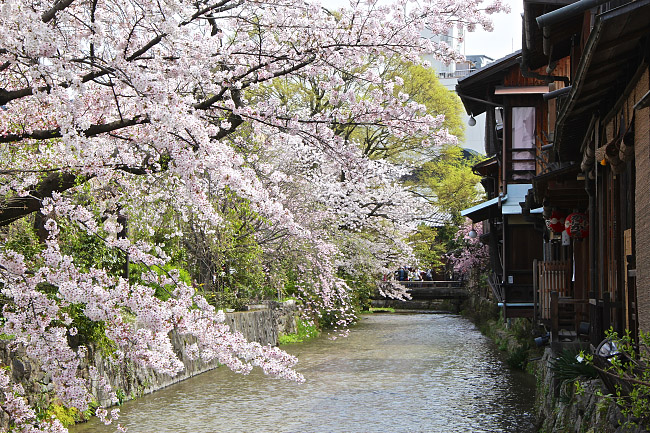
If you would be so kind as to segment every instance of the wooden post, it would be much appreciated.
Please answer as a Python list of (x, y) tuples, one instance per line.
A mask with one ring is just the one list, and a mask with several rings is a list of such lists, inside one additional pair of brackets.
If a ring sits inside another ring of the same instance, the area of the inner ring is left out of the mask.
[(628, 284), (626, 289), (629, 294), (629, 314), (630, 328), (629, 328), (633, 335), (637, 345), (638, 345), (639, 341), (638, 318), (636, 287), (636, 261), (634, 256), (632, 255), (626, 257), (627, 264)]
[(612, 313), (611, 308), (612, 310), (612, 304), (610, 300), (610, 293), (606, 291), (603, 295), (603, 326), (602, 331), (605, 332), (609, 330), (612, 325), (611, 319)]
[(533, 304), (533, 325), (536, 326), (538, 319), (538, 302), (539, 298), (538, 291), (538, 260), (534, 258), (533, 263), (533, 293), (534, 297)]
[(625, 329), (631, 330), (631, 323), (630, 319), (631, 315), (630, 303), (631, 299), (630, 294), (630, 283), (629, 279), (630, 259), (633, 253), (632, 248), (633, 244), (632, 237), (632, 229), (628, 229), (624, 231), (624, 257), (626, 258), (625, 262), (624, 281), (624, 305), (623, 309), (625, 318), (624, 321)]
[(555, 342), (559, 341), (559, 293), (555, 290), (551, 292), (551, 341)]

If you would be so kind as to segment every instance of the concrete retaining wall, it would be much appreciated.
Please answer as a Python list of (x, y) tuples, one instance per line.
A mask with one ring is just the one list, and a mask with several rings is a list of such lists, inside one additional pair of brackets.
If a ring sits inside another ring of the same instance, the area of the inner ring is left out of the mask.
[[(89, 348), (86, 365), (82, 367), (86, 378), (89, 365), (94, 365), (102, 376), (106, 378), (115, 390), (119, 390), (120, 397), (126, 400), (147, 394), (214, 368), (218, 366), (217, 362), (205, 363), (199, 360), (189, 360), (185, 354), (185, 347), (193, 343), (193, 338), (172, 333), (171, 338), (174, 349), (185, 366), (185, 370), (173, 377), (156, 373), (150, 369), (139, 368), (129, 362), (116, 365), (106, 360), (99, 349)], [(226, 314), (226, 322), (233, 330), (241, 332), (249, 341), (256, 341), (263, 345), (277, 345), (279, 334), (296, 333), (297, 306), (293, 300), (283, 303), (271, 303), (260, 306), (256, 310)], [(0, 364), (11, 367), (14, 382), (22, 384), (32, 405), (37, 404), (43, 408), (47, 408), (51, 402), (53, 387), (48, 378), (41, 370), (37, 361), (26, 358), (22, 350), (10, 351), (6, 341), (0, 341)], [(111, 404), (109, 396), (99, 384), (93, 384), (92, 393), (100, 404), (107, 406)], [(0, 431), (7, 431), (9, 421), (0, 410)]]

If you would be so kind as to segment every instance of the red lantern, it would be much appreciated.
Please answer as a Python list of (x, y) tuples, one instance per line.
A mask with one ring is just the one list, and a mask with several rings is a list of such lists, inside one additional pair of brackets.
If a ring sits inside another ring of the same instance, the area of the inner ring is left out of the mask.
[(589, 232), (589, 223), (587, 214), (575, 212), (567, 216), (565, 223), (566, 230), (570, 237), (575, 238), (584, 238), (588, 236)]
[(565, 218), (562, 213), (554, 210), (551, 214), (551, 218), (546, 221), (546, 226), (551, 230), (556, 233), (561, 233), (565, 228)]

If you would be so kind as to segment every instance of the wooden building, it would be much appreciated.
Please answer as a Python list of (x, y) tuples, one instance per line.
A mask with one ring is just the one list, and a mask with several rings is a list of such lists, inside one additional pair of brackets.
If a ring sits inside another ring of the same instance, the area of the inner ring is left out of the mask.
[(533, 188), (525, 203), (527, 210), (542, 205), (548, 218), (554, 211), (556, 216), (573, 217), (564, 227), (571, 227), (576, 214), (578, 220), (589, 224), (589, 231), (570, 230), (549, 235), (542, 262), (537, 263), (536, 285), (540, 301), (539, 320), (558, 332), (555, 338), (583, 333), (588, 334), (592, 344), (598, 344), (610, 327), (620, 333), (630, 330), (636, 337), (639, 326), (646, 331), (650, 330), (650, 295), (647, 290), (636, 290), (650, 283), (650, 249), (644, 227), (650, 223), (650, 217), (646, 209), (650, 204), (649, 138), (648, 85), (648, 63), (650, 59), (650, 0), (627, 2), (580, 1), (564, 6), (554, 1), (526, 1), (524, 5), (523, 47), (522, 54), (528, 69), (545, 69), (553, 90), (544, 96), (548, 122), (539, 135), (542, 143), (539, 159), (547, 162), (532, 180)]
[[(521, 53), (516, 52), (459, 80), (456, 89), (469, 115), (486, 114), (486, 153), (491, 158), (475, 166), (474, 171), (482, 176), (482, 183), (489, 199), (461, 213), (475, 222), (484, 224), (482, 241), (490, 247), (491, 273), (488, 279), (493, 294), (504, 312), (505, 317), (533, 317), (535, 301), (532, 261), (542, 258), (542, 241), (543, 231), (528, 216), (523, 214), (520, 203), (524, 201), (536, 172), (537, 141), (534, 134), (542, 120), (542, 94), (548, 93), (548, 85), (537, 78), (523, 76), (520, 69)], [(542, 212), (536, 209), (528, 214)]]
[[(650, 331), (650, 73), (650, 0), (626, 2), (591, 0), (568, 2), (561, 0), (524, 0), (522, 50), (485, 68), (460, 81), (457, 90), (468, 112), (476, 114), (484, 111), (493, 117), (486, 131), (486, 150), (491, 159), (474, 169), (485, 177), (484, 185), (490, 198), (504, 196), (513, 184), (529, 184), (517, 220), (528, 225), (512, 232), (510, 217), (497, 211), (487, 214), (471, 210), (465, 212), (473, 221), (486, 220), (486, 225), (497, 233), (495, 254), (504, 261), (492, 265), (504, 288), (506, 313), (508, 318), (507, 293), (525, 284), (523, 279), (514, 279), (514, 286), (508, 286), (510, 270), (529, 269), (533, 298), (532, 317), (553, 331), (553, 340), (584, 338), (597, 345), (610, 327), (620, 333), (630, 330), (635, 337), (639, 330)], [(533, 146), (518, 140), (517, 125), (526, 125), (529, 114), (522, 114), (521, 106), (534, 108)]]

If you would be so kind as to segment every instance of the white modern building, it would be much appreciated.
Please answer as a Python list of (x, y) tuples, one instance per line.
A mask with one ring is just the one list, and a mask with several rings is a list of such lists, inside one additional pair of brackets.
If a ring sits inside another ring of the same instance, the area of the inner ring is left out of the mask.
[[(433, 57), (433, 55), (426, 55), (422, 58), (429, 62), (432, 68), (436, 70), (440, 81), (447, 89), (455, 92), (458, 79), (467, 76), (472, 72), (485, 66), (495, 60), (484, 55), (465, 55), (467, 61), (447, 64)], [(485, 142), (484, 138), (485, 122), (485, 115), (483, 114), (473, 117), (474, 121), (470, 120), (470, 114), (466, 114), (465, 121), (468, 126), (465, 132), (465, 139), (461, 146), (475, 151), (481, 154), (485, 154)], [(436, 42), (445, 42), (457, 51), (464, 53), (464, 42), (460, 41), (459, 29), (453, 28), (446, 36), (439, 36), (425, 33), (425, 37), (429, 38)]]

